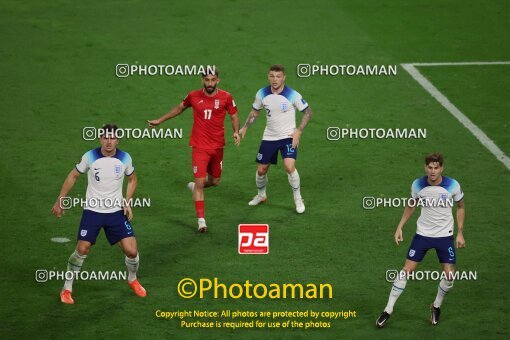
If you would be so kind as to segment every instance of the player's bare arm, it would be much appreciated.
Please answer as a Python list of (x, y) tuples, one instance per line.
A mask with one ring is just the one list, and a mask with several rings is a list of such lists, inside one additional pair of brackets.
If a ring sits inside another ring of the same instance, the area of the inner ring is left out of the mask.
[(230, 116), (231, 120), (232, 127), (234, 132), (233, 135), (234, 141), (236, 146), (239, 146), (240, 144), (240, 140), (241, 140), (239, 132), (239, 126), (240, 126), (238, 114), (237, 113), (235, 114)]
[(244, 125), (239, 132), (240, 137), (243, 138), (244, 138), (247, 130), (255, 121), (258, 118), (260, 111), (256, 110), (252, 108), (252, 109)]
[(303, 117), (301, 122), (298, 128), (290, 135), (293, 139), (292, 147), (294, 148), (298, 146), (300, 137), (304, 129), (307, 125), (313, 114), (313, 113), (310, 107), (307, 107), (303, 112)]
[(59, 195), (56, 202), (54, 204), (52, 208), (52, 214), (53, 214), (59, 218), (64, 214), (64, 210), (61, 206), (61, 199), (62, 197), (66, 197), (74, 185), (76, 181), (80, 175), (80, 173), (74, 168), (68, 175), (65, 181), (64, 182)]
[(404, 212), (400, 221), (397, 227), (394, 237), (396, 244), (399, 245), (402, 241), (403, 243), (403, 235), (402, 231), (404, 226), (412, 215), (415, 212), (416, 208), (415, 206), (406, 206)]
[(135, 172), (133, 170), (133, 173), (129, 176), (127, 176), (128, 178), (125, 200), (126, 200), (126, 205), (124, 208), (124, 214), (127, 217), (128, 221), (132, 221), (133, 215), (132, 210), (130, 204), (133, 198), (136, 189), (137, 183), (137, 177)]
[(169, 119), (173, 118), (179, 115), (185, 110), (188, 108), (181, 103), (171, 109), (169, 112), (158, 119), (154, 120), (148, 120), (147, 122), (149, 123), (149, 127), (154, 127), (164, 122)]
[(463, 230), (465, 217), (465, 209), (464, 200), (461, 200), (461, 201), (457, 203), (457, 231), (456, 244), (457, 248), (464, 248), (465, 246), (465, 242), (463, 234)]

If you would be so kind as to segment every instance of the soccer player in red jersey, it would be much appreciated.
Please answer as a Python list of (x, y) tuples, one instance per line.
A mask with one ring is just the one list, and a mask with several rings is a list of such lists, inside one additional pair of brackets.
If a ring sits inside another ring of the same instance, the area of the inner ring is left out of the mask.
[(222, 171), (223, 149), (225, 142), (224, 120), (227, 112), (230, 116), (233, 130), (233, 136), (236, 146), (240, 145), (239, 128), (239, 120), (235, 103), (231, 94), (216, 87), (220, 81), (218, 69), (214, 69), (214, 74), (206, 73), (202, 76), (203, 89), (189, 92), (180, 104), (172, 108), (169, 112), (158, 119), (148, 121), (150, 127), (154, 127), (169, 119), (176, 117), (189, 107), (193, 107), (193, 115), (194, 119), (190, 141), (192, 149), (192, 167), (195, 181), (188, 183), (188, 187), (193, 193), (198, 221), (198, 232), (206, 232), (207, 228), (205, 220), (204, 193), (204, 188), (219, 185)]

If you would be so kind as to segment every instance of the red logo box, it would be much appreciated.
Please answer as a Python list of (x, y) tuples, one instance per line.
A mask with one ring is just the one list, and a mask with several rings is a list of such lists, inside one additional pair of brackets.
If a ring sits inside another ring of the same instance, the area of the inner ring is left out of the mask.
[(240, 224), (238, 227), (238, 250), (239, 254), (269, 254), (269, 225), (265, 224)]

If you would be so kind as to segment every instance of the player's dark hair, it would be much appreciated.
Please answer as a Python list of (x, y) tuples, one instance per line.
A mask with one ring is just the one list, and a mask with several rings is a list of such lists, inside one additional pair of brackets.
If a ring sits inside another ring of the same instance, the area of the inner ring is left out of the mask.
[(116, 133), (114, 133), (118, 130), (118, 126), (112, 123), (110, 123), (102, 126), (99, 136), (100, 138), (106, 133), (107, 136), (116, 136)]
[(218, 77), (219, 79), (219, 71), (217, 67), (215, 66), (212, 67), (206, 66), (201, 74), (202, 78), (206, 77), (209, 75), (214, 75)]
[(274, 64), (269, 68), (269, 72), (273, 71), (277, 72), (281, 72), (285, 74), (285, 69), (283, 65), (279, 64)]
[(444, 159), (442, 154), (440, 153), (431, 153), (425, 157), (425, 165), (429, 165), (428, 164), (437, 162), (440, 166), (443, 166), (443, 163)]

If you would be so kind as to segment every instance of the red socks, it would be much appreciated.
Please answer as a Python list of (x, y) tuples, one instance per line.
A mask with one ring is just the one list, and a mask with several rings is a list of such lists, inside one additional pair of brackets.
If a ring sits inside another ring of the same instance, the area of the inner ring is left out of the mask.
[(199, 218), (204, 218), (205, 212), (204, 213), (205, 208), (205, 204), (203, 200), (201, 201), (195, 201), (195, 207), (198, 219)]

